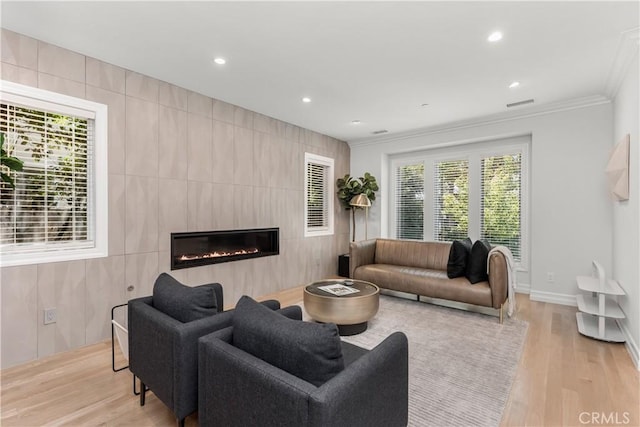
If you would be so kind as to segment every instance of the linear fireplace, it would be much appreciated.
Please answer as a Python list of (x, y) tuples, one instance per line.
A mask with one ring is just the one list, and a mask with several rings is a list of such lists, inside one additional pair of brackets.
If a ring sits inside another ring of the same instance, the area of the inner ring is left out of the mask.
[(267, 228), (263, 229), (234, 230), (199, 232), (171, 233), (171, 270), (200, 266), (279, 254), (279, 228)]

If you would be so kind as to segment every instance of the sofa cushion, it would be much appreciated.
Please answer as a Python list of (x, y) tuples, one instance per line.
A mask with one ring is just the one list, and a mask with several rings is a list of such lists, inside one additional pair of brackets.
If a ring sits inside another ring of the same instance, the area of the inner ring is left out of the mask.
[(468, 237), (462, 240), (456, 240), (452, 242), (447, 265), (447, 276), (450, 278), (462, 277), (466, 275), (467, 262), (472, 248), (472, 240)]
[(344, 366), (341, 343), (337, 326), (331, 323), (323, 324), (306, 322), (290, 319), (259, 304), (246, 295), (237, 302), (233, 318), (233, 345), (293, 375), (317, 386), (321, 385), (343, 370)]
[(487, 267), (487, 261), (489, 252), (491, 249), (491, 244), (486, 240), (482, 239), (475, 242), (472, 247), (470, 256), (467, 265), (466, 276), (470, 283), (473, 284), (488, 280)]
[(183, 285), (167, 273), (162, 273), (158, 277), (154, 285), (153, 292), (153, 306), (160, 311), (179, 321), (185, 323), (217, 314), (217, 301), (213, 285), (209, 284), (195, 287), (191, 287)]

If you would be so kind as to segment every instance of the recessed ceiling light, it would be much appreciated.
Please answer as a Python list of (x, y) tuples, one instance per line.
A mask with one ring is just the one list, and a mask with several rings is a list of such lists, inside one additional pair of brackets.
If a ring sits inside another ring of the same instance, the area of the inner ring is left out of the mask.
[(355, 124), (361, 124), (361, 121), (359, 120), (354, 120), (350, 123)]
[(224, 58), (218, 57), (214, 59), (214, 62), (219, 65), (223, 65), (226, 64), (226, 60)]
[(306, 103), (310, 103), (311, 102), (311, 98), (307, 97), (303, 97), (302, 100), (302, 102)]
[(520, 82), (516, 81), (515, 81), (513, 82), (509, 85), (510, 90), (511, 89), (518, 87), (520, 84)]
[(497, 30), (489, 35), (487, 40), (490, 42), (496, 42), (502, 39), (503, 38), (503, 34)]

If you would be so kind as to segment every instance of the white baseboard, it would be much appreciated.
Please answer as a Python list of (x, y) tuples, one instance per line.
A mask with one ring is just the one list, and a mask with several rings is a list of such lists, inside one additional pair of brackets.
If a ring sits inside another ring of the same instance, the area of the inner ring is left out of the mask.
[(631, 333), (627, 327), (622, 322), (618, 321), (618, 325), (619, 325), (625, 337), (626, 341), (625, 345), (628, 352), (636, 368), (636, 369), (640, 370), (640, 353), (638, 345), (634, 340)]
[(530, 294), (531, 291), (530, 284), (517, 283), (516, 288), (516, 293), (526, 294)]
[(577, 306), (576, 295), (568, 294), (563, 294), (548, 292), (532, 290), (530, 292), (530, 300), (535, 301), (544, 302), (570, 306)]

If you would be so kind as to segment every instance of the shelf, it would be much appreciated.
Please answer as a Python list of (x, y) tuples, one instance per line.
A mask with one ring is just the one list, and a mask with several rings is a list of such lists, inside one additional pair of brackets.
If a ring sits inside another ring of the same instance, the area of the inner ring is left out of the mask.
[[(617, 323), (614, 319), (603, 318), (586, 314), (581, 312), (577, 312), (576, 315), (579, 333), (588, 337), (610, 342), (625, 342), (624, 336)], [(599, 336), (599, 322), (600, 318), (604, 323), (604, 332), (603, 336)]]
[(605, 308), (604, 313), (599, 313), (599, 301), (597, 297), (591, 297), (583, 295), (577, 295), (577, 299), (578, 309), (583, 312), (593, 315), (599, 315), (604, 317), (621, 319), (625, 318), (624, 313), (616, 302), (610, 299), (605, 299)]
[(578, 288), (584, 291), (591, 292), (601, 293), (609, 295), (625, 295), (624, 291), (615, 280), (607, 280), (603, 288), (600, 287), (600, 282), (598, 278), (587, 276), (577, 276), (576, 279), (578, 286)]

